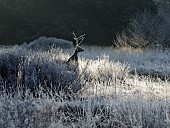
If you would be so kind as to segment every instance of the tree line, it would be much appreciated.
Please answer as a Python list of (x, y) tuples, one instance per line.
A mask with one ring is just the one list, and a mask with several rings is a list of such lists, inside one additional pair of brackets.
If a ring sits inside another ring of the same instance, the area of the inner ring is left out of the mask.
[(68, 40), (72, 40), (72, 32), (75, 31), (78, 35), (82, 34), (86, 34), (85, 44), (111, 45), (113, 38), (125, 28), (128, 23), (130, 17), (134, 15), (138, 12), (148, 11), (155, 15), (158, 11), (157, 6), (153, 0), (35, 0), (0, 0), (0, 44), (19, 44), (25, 42), (29, 42), (41, 36), (45, 36), (49, 37), (51, 36)]

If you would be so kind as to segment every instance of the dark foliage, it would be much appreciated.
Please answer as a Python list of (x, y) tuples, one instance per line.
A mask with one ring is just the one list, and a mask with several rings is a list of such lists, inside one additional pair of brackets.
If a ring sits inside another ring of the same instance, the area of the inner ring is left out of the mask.
[(90, 0), (30, 0), (0, 0), (0, 40), (1, 44), (10, 44), (28, 42), (33, 40), (41, 36), (53, 36), (59, 38), (63, 38), (68, 40), (72, 40), (72, 32), (73, 30), (79, 35), (86, 33), (87, 41), (86, 39), (86, 44), (91, 44), (110, 45), (114, 37), (127, 25), (129, 17), (133, 16), (137, 12), (141, 12), (148, 9), (152, 13), (157, 13), (157, 7), (152, 0)]

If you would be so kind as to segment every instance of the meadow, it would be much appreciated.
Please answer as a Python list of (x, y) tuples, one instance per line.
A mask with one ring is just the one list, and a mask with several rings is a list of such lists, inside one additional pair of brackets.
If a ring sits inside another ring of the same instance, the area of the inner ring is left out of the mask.
[[(117, 50), (110, 47), (88, 46), (82, 46), (85, 51), (79, 54), (79, 58), (78, 65), (74, 64), (68, 65), (65, 63), (72, 53), (74, 49), (51, 48), (46, 51), (29, 49), (24, 45), (22, 46), (13, 46), (0, 49), (0, 59), (1, 73), (2, 71), (2, 66), (6, 66), (10, 71), (10, 73), (5, 80), (2, 77), (2, 72), (0, 80), (1, 84), (0, 92), (0, 128), (16, 128), (20, 127), (25, 128), (115, 128), (166, 128), (170, 127), (170, 54), (169, 50), (144, 50), (122, 49)], [(24, 71), (24, 80), (19, 78), (18, 74), (16, 78), (16, 73), (21, 75)]]

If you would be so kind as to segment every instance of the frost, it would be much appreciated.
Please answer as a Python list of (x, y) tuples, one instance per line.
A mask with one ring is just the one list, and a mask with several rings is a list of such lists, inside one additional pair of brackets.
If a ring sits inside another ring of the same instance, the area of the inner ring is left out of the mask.
[[(170, 100), (169, 87), (170, 83), (168, 77), (166, 78), (162, 79), (154, 75), (160, 73), (167, 75), (168, 76), (170, 60), (168, 51), (153, 51), (149, 50), (144, 52), (137, 53), (133, 52), (117, 51), (107, 47), (106, 48), (83, 46), (85, 52), (79, 56), (78, 64), (74, 67), (74, 64), (67, 65), (66, 62), (73, 49), (65, 49), (53, 48), (47, 51), (41, 51), (29, 50), (23, 46), (2, 48), (0, 54), (0, 65), (1, 73), (0, 80), (1, 84), (0, 103), (0, 127), (4, 128), (9, 127), (25, 127), (38, 128), (45, 127), (49, 128), (54, 127), (64, 127), (68, 128), (77, 127), (145, 127), (164, 128), (169, 127), (170, 107)], [(8, 69), (8, 73), (2, 77), (2, 72), (4, 69)], [(39, 96), (36, 98), (31, 89)], [(21, 73), (25, 73), (25, 77), (22, 77)], [(12, 87), (13, 90), (8, 90), (6, 89)], [(57, 90), (53, 91), (53, 86)], [(7, 68), (2, 68), (3, 66), (7, 66)]]
[(41, 50), (39, 49), (44, 50), (49, 50), (51, 46), (52, 47), (58, 47), (65, 48), (69, 48), (73, 47), (73, 42), (62, 39), (58, 39), (54, 37), (39, 37), (39, 38), (35, 40), (32, 42), (30, 42), (27, 46), (25, 42), (23, 45), (25, 48), (25, 46), (30, 49)]

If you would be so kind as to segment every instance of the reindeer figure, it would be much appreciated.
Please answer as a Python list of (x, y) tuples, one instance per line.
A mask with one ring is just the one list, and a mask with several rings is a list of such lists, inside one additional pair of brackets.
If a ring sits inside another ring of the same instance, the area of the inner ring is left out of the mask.
[(70, 63), (68, 62), (73, 61), (77, 63), (78, 61), (78, 52), (81, 52), (85, 50), (79, 46), (85, 38), (84, 36), (86, 35), (84, 34), (78, 37), (76, 35), (73, 30), (74, 41), (75, 39), (76, 43), (76, 47), (73, 54), (71, 56), (68, 60), (67, 63)]

